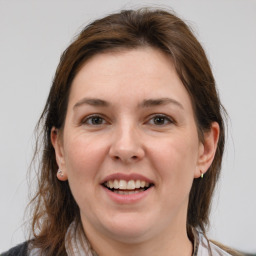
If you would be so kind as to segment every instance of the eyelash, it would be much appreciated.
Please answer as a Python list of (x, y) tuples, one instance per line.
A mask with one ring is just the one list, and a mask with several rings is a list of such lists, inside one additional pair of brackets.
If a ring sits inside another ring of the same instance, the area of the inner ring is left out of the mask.
[[(173, 124), (176, 122), (173, 119), (168, 116), (167, 116), (163, 114), (154, 114), (156, 115), (152, 115), (147, 122), (148, 123), (153, 120), (154, 124), (153, 122), (151, 125), (161, 126), (165, 126), (169, 124)], [(159, 118), (163, 120), (165, 122), (162, 124), (157, 124), (154, 122), (154, 120), (158, 119), (156, 118)]]
[[(82, 120), (82, 124), (84, 124), (92, 126), (98, 126), (106, 124), (107, 122), (104, 117), (103, 117), (100, 115), (95, 114), (93, 115), (87, 116), (86, 118)], [(92, 121), (94, 117), (95, 119), (97, 118), (103, 121), (105, 122), (103, 123), (97, 124), (93, 124)], [(88, 122), (91, 121), (91, 123)]]
[[(169, 124), (175, 124), (175, 121), (171, 118), (170, 117), (163, 114), (153, 114), (155, 115), (151, 115), (149, 119), (145, 122), (145, 124), (149, 123), (150, 125), (163, 126), (165, 126)], [(88, 116), (84, 119), (83, 119), (81, 123), (84, 124), (91, 126), (97, 126), (104, 125), (108, 123), (105, 119), (105, 118), (100, 115), (96, 114)], [(165, 122), (161, 124), (156, 124), (155, 121), (158, 118)], [(101, 121), (101, 123), (92, 123), (96, 120), (93, 121), (93, 119), (97, 119)], [(153, 123), (151, 123), (149, 122), (153, 121)]]

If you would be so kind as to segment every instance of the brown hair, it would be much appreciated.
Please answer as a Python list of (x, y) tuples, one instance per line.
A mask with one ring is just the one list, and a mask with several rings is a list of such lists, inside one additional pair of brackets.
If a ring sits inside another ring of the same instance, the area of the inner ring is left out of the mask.
[(224, 126), (221, 111), (221, 105), (216, 91), (214, 78), (204, 50), (186, 24), (176, 16), (168, 11), (147, 9), (126, 10), (119, 13), (110, 15), (102, 19), (97, 20), (85, 27), (75, 40), (65, 51), (61, 57), (45, 107), (38, 124), (43, 126), (42, 153), (41, 164), (39, 172), (39, 183), (38, 190), (32, 202), (34, 206), (33, 221), (34, 246), (40, 248), (49, 255), (65, 255), (64, 239), (67, 228), (73, 220), (80, 223), (79, 209), (72, 195), (67, 181), (63, 183), (56, 179), (57, 166), (54, 149), (51, 143), (51, 131), (53, 127), (62, 129), (64, 125), (70, 88), (74, 78), (83, 64), (91, 57), (102, 52), (136, 48), (148, 46), (159, 49), (171, 58), (178, 74), (189, 94), (193, 105), (195, 117), (198, 129), (199, 138), (203, 141), (203, 132), (209, 130), (213, 122), (218, 122), (220, 129), (220, 134), (215, 157), (211, 166), (203, 178), (194, 180), (190, 194), (187, 217), (187, 231), (190, 238), (193, 227), (200, 227), (204, 232), (208, 221), (209, 211), (214, 188), (219, 175), (224, 147)]

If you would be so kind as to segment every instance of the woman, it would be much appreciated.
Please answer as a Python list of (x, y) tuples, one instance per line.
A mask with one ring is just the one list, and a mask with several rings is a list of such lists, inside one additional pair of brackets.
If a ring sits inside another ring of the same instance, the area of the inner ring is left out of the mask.
[(34, 237), (29, 241), (11, 250), (3, 255), (167, 255), (238, 255), (208, 240), (205, 234), (213, 191), (219, 175), (225, 141), (223, 120), (221, 113), (222, 108), (216, 91), (214, 79), (204, 51), (185, 23), (173, 14), (162, 10), (141, 9), (137, 11), (126, 11), (108, 16), (87, 26), (62, 55), (45, 108), (39, 122), (43, 127), (43, 152), (41, 163), (38, 191), (32, 202), (34, 209), (32, 228)]

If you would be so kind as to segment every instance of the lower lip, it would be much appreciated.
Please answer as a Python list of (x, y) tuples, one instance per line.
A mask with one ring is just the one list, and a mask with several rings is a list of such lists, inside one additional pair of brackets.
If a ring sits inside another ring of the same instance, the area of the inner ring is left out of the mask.
[(150, 193), (153, 188), (153, 186), (144, 191), (138, 192), (140, 193), (128, 194), (124, 195), (122, 194), (118, 194), (110, 190), (103, 186), (102, 187), (107, 194), (111, 199), (112, 200), (117, 203), (122, 204), (128, 204), (135, 203), (143, 199), (148, 196), (149, 192)]

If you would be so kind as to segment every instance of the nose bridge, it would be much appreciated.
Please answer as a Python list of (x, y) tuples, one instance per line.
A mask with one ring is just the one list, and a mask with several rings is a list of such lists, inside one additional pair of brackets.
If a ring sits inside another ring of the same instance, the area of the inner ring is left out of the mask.
[(138, 129), (139, 129), (131, 120), (123, 119), (123, 120), (118, 123), (120, 124), (117, 124), (113, 135), (113, 139), (110, 151), (111, 157), (124, 161), (132, 161), (140, 159), (144, 156), (144, 152), (140, 138)]

